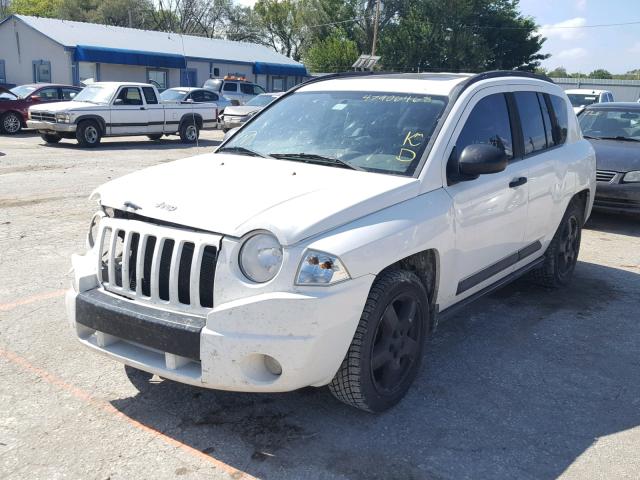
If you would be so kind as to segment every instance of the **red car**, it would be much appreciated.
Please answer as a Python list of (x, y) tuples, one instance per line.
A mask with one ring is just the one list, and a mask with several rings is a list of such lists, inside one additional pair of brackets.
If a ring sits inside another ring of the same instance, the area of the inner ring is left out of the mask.
[(14, 134), (19, 132), (22, 128), (26, 128), (26, 122), (28, 115), (28, 108), (33, 105), (46, 102), (52, 102), (69, 101), (73, 99), (77, 93), (81, 91), (81, 87), (66, 85), (48, 84), (41, 83), (37, 84), (28, 84), (15, 87), (9, 90), (0, 86), (0, 133)]

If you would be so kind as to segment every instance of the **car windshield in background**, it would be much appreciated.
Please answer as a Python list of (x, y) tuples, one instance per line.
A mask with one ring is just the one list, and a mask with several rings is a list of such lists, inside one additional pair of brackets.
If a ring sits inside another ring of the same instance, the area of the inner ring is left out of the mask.
[(89, 85), (74, 97), (74, 101), (85, 102), (100, 104), (108, 104), (115, 92), (117, 86), (113, 85)]
[(406, 175), (413, 174), (447, 103), (447, 97), (418, 94), (367, 92), (299, 92), (288, 96), (266, 110), (228, 141), (219, 151), (250, 151), (254, 154), (310, 163), (322, 163), (337, 166), (347, 166), (368, 171)]
[(20, 98), (25, 98), (30, 94), (36, 90), (36, 87), (30, 86), (16, 86), (18, 87), (11, 88), (10, 91)]
[(161, 101), (182, 101), (185, 96), (188, 92), (185, 90), (175, 90), (169, 89), (161, 93), (160, 96)]
[(221, 88), (223, 81), (220, 79), (210, 79), (204, 82), (203, 88), (214, 90), (214, 91), (218, 92), (222, 89)]
[(579, 122), (584, 136), (594, 138), (601, 138), (625, 140), (640, 140), (640, 108), (636, 109), (601, 109), (595, 108), (585, 110), (579, 117)]
[(276, 99), (274, 96), (261, 94), (254, 97), (245, 104), (248, 106), (255, 106), (262, 107), (267, 105)]
[(573, 107), (582, 107), (590, 105), (598, 102), (598, 95), (592, 94), (567, 94), (568, 97)]

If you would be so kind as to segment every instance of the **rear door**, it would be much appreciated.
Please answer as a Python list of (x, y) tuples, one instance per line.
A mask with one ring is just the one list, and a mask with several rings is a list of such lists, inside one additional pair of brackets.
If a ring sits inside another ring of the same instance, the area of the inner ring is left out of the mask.
[(528, 200), (527, 169), (518, 157), (519, 132), (513, 118), (513, 110), (508, 96), (496, 87), (482, 90), (473, 97), (465, 109), (452, 137), (455, 143), (449, 158), (448, 171), (456, 169), (457, 158), (466, 146), (474, 144), (491, 144), (505, 151), (509, 160), (507, 168), (502, 172), (480, 176), (476, 179), (454, 183), (449, 178), (446, 190), (453, 200), (455, 237), (455, 283), (452, 289), (457, 301), (478, 291), (512, 272), (525, 246)]
[(133, 86), (122, 86), (112, 102), (111, 111), (110, 135), (116, 135), (143, 134), (148, 132), (148, 112), (143, 99), (142, 93), (139, 87)]

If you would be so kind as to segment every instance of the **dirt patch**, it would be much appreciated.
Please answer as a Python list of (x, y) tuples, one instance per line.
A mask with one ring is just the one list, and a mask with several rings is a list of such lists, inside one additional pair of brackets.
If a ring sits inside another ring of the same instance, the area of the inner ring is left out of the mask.
[(42, 197), (26, 199), (0, 199), (0, 208), (22, 207), (27, 206), (31, 206), (49, 202), (64, 200), (74, 198), (86, 198), (86, 195), (66, 195), (60, 196)]

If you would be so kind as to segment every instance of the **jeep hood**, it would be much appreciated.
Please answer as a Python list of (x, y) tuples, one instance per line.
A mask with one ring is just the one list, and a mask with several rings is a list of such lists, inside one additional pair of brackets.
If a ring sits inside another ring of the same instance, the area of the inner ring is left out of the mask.
[(97, 193), (103, 206), (125, 210), (163, 221), (237, 237), (258, 229), (273, 231), (283, 245), (292, 245), (304, 239), (334, 228), (366, 215), (416, 196), (419, 191), (419, 182), (415, 178), (357, 171), (329, 166), (307, 164), (298, 162), (228, 154), (206, 154), (145, 169), (114, 180), (98, 188), (92, 196)]

